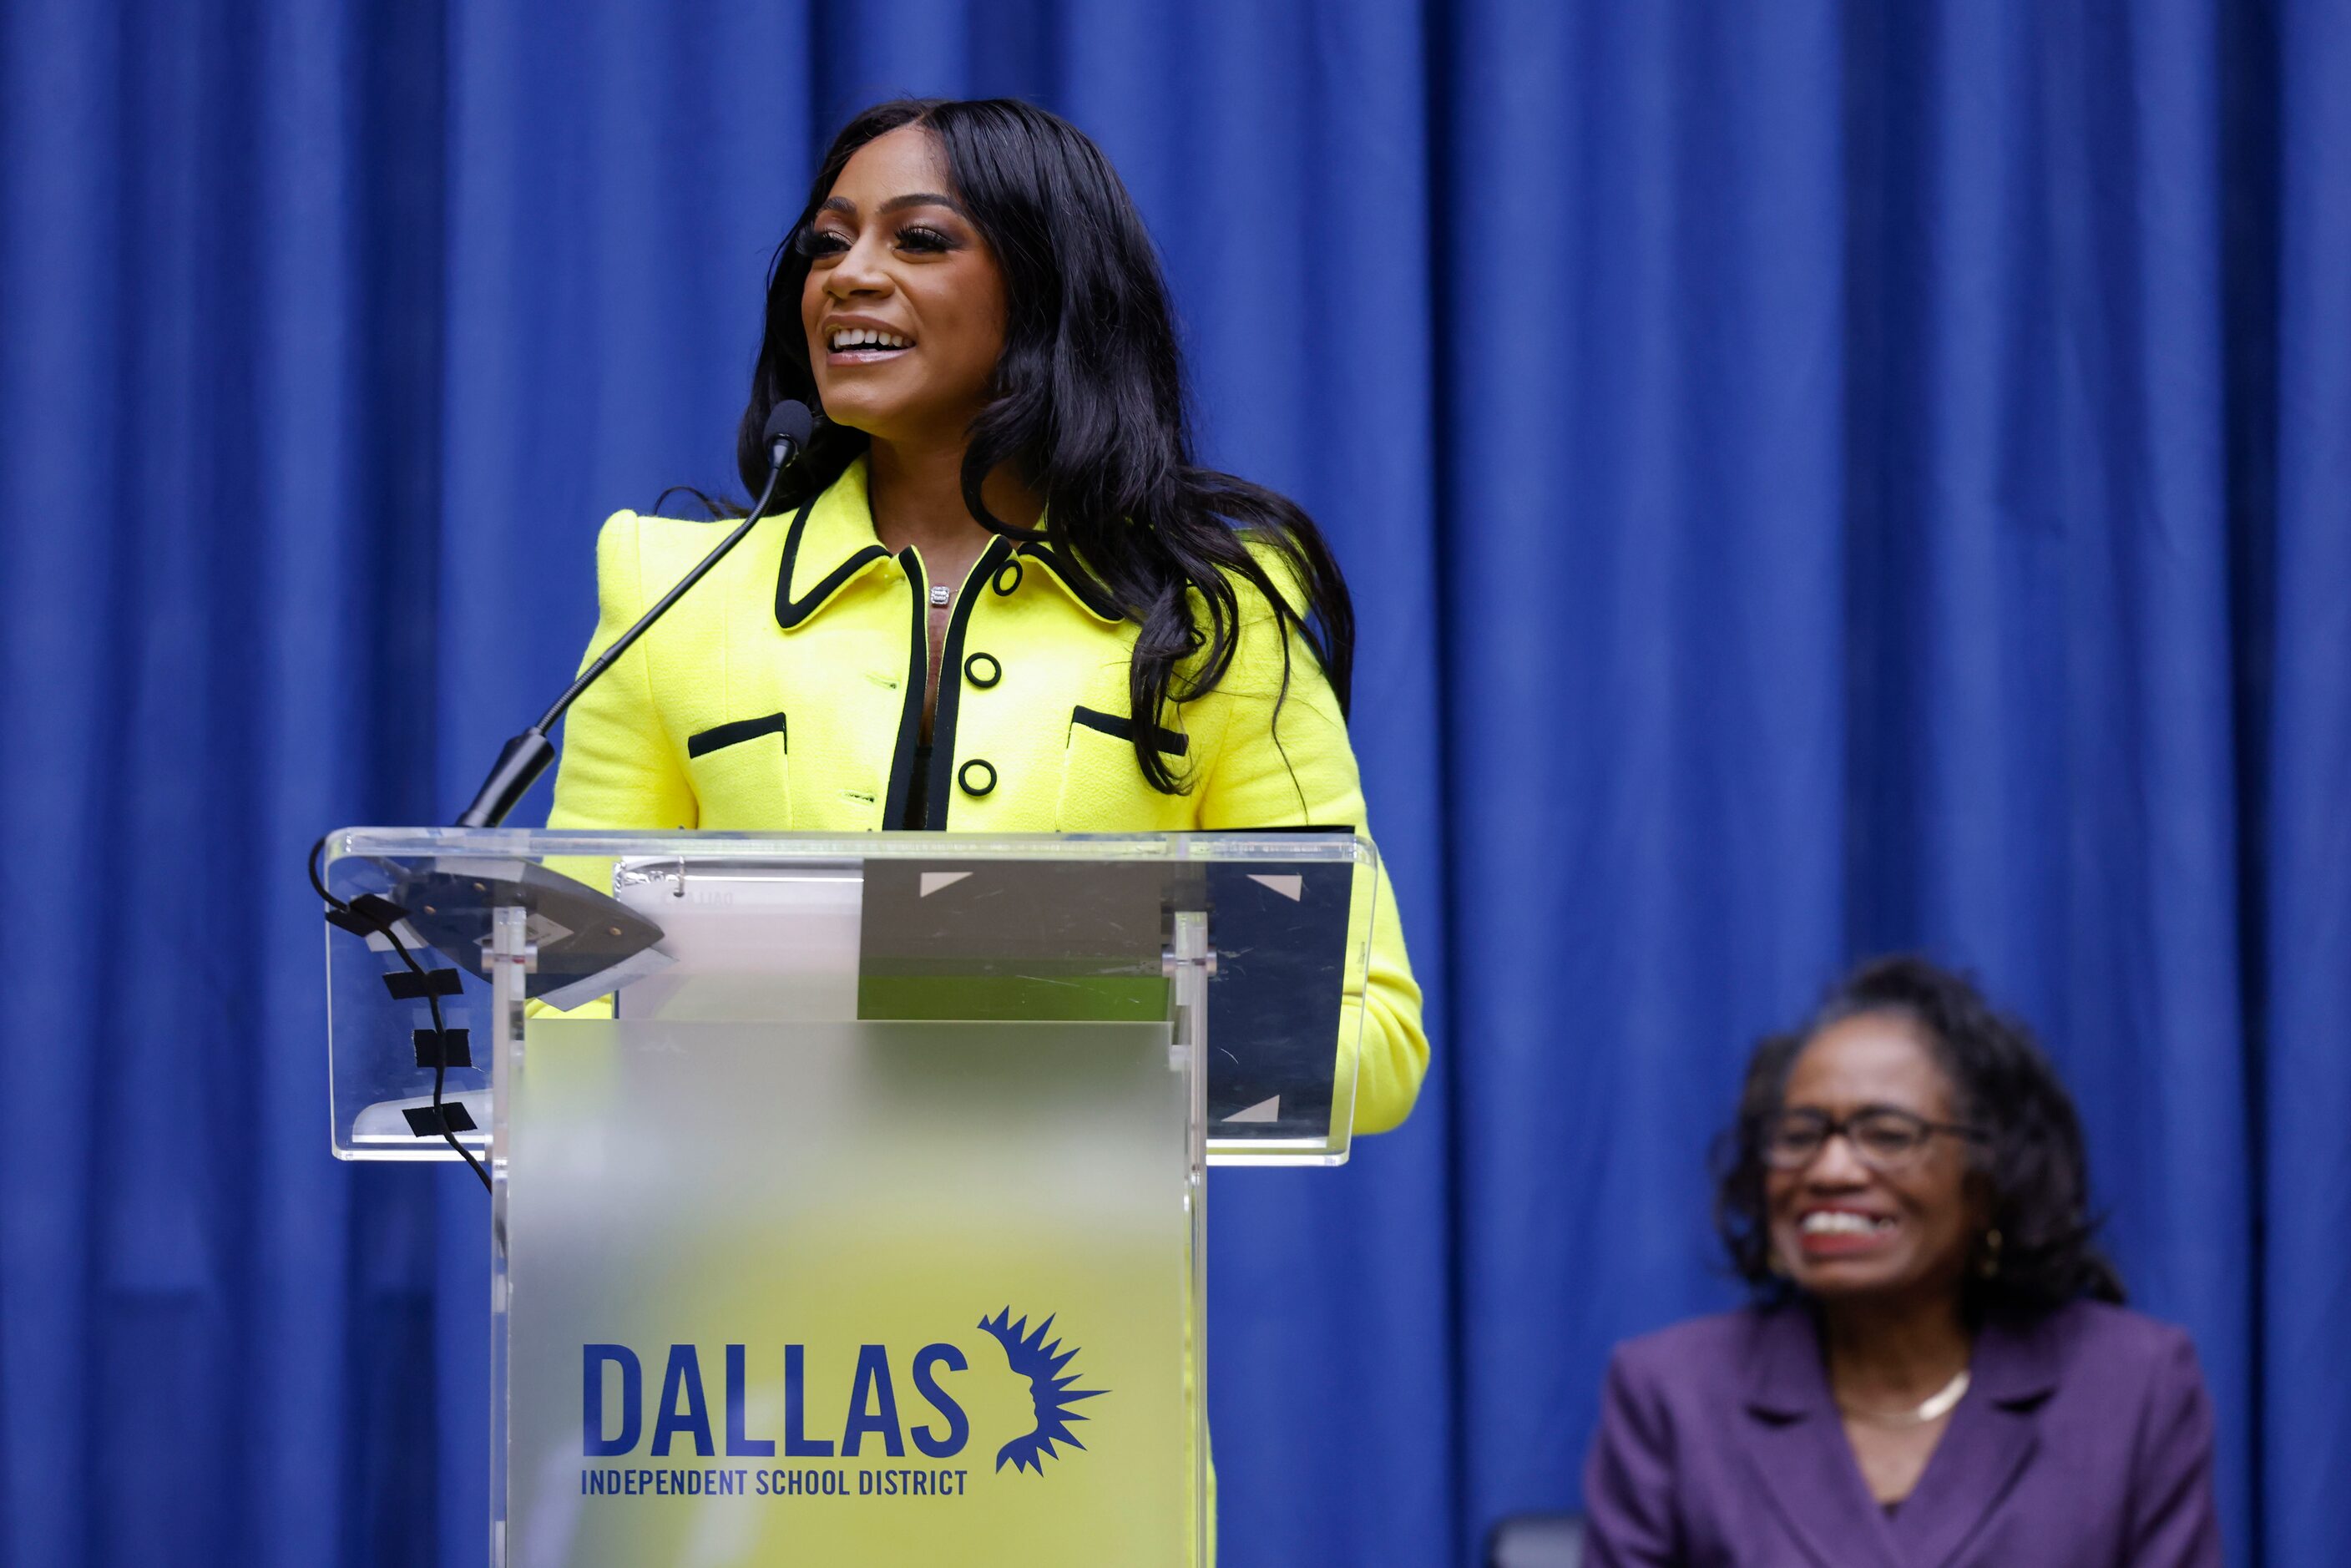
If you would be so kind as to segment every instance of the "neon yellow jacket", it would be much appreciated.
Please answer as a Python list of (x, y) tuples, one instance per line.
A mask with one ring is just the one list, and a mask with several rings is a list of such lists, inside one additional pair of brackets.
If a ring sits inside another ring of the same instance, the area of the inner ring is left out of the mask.
[[(898, 824), (913, 778), (926, 667), (927, 586), (916, 550), (893, 555), (875, 538), (862, 458), (805, 510), (767, 518), (580, 699), (568, 716), (550, 827), (862, 831)], [(1244, 631), (1233, 669), (1212, 694), (1171, 708), (1155, 736), (1192, 783), (1187, 794), (1164, 795), (1148, 785), (1133, 755), (1126, 673), (1138, 630), (1059, 567), (1049, 548), (996, 540), (956, 595), (941, 666), (928, 789), (930, 825), (967, 832), (1186, 831), (1313, 824), (1368, 831), (1357, 768), (1334, 696), (1309, 652), (1292, 643), (1288, 695), (1280, 698), (1283, 659), (1270, 607), (1243, 584)], [(1355, 1131), (1388, 1130), (1410, 1112), (1426, 1067), (1427, 1047), (1391, 888), (1381, 871), (1357, 1070)], [(620, 513), (607, 521), (598, 541), (600, 622), (587, 656), (593, 658), (716, 542), (710, 525)]]

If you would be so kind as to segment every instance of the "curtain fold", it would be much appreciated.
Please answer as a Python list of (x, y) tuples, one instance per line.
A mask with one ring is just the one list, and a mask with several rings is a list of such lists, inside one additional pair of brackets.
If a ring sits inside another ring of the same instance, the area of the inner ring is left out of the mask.
[(486, 1512), (486, 1210), (464, 1170), (337, 1166), (327, 1155), (319, 925), (298, 862), (330, 826), (447, 818), (507, 736), (563, 682), (591, 624), (594, 525), (681, 482), (726, 490), (768, 259), (834, 125), (889, 93), (1031, 96), (1099, 138), (1152, 222), (1176, 291), (1211, 459), (1297, 497), (1332, 533), (1363, 622), (1354, 729), (1437, 1043), (1419, 1112), (1341, 1172), (1221, 1173), (1213, 1183), (1212, 1392), (1225, 1563), (1470, 1563), (1498, 1515), (1572, 1507), (1609, 1345), (1734, 1297), (1712, 1253), (1706, 1158), (1753, 1038), (1792, 1020), (1851, 958), (1901, 946), (1970, 966), (2040, 1030), (2082, 1101), (2108, 1235), (2141, 1307), (2189, 1326), (2216, 1396), (2231, 1562), (2319, 1563), (2349, 1535), (2351, 1051), (2351, 10), (2336, 1), (1704, 5), (799, 0), (780, 5), (16, 0), (0, 26), (0, 822), (6, 822), (7, 1113), (0, 1142), (0, 1568), (164, 1562), (293, 1565), (478, 1562)]
[(2351, 68), (2351, 27), (2337, 6), (2298, 3), (2279, 8), (2252, 90), (2274, 89), (2274, 255), (2262, 257), (2273, 286), (2274, 389), (2263, 408), (2275, 423), (2249, 432), (2266, 509), (2246, 519), (2262, 536), (2250, 550), (2251, 658), (2257, 664), (2260, 721), (2244, 731), (2260, 793), (2248, 839), (2260, 849), (2253, 1002), (2263, 1048), (2257, 1061), (2261, 1211), (2267, 1236), (2257, 1386), (2263, 1461), (2256, 1506), (2273, 1563), (2324, 1562), (2351, 1530), (2339, 1478), (2351, 1471), (2351, 1256), (2340, 1240), (2351, 1210), (2351, 1166), (2341, 1133), (2351, 1107), (2351, 1051), (2344, 1048), (2351, 998), (2351, 104), (2338, 88)]

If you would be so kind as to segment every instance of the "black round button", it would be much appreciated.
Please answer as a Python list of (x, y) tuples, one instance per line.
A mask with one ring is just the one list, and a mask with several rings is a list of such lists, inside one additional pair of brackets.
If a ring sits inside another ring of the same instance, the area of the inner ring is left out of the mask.
[(983, 759), (972, 758), (962, 765), (957, 773), (958, 782), (965, 792), (975, 797), (986, 796), (993, 790), (998, 781), (997, 772), (991, 764)]
[(984, 689), (993, 687), (1001, 680), (1002, 669), (998, 661), (987, 653), (974, 653), (965, 661), (964, 673), (967, 679), (973, 686)]
[(1008, 596), (1019, 588), (1024, 570), (1020, 561), (1016, 559), (1006, 561), (994, 575), (991, 585), (998, 596)]

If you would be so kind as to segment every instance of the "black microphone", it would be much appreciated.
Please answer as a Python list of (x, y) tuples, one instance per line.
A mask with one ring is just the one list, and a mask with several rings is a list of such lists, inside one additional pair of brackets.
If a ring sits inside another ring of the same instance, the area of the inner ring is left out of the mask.
[(554, 758), (555, 747), (547, 735), (571, 704), (611, 665), (661, 616), (747, 535), (764, 515), (782, 475), (812, 435), (816, 420), (808, 407), (798, 401), (779, 402), (769, 413), (762, 432), (770, 464), (764, 487), (743, 521), (579, 675), (535, 724), (506, 743), (490, 773), (455, 825), (460, 828), (495, 827), (500, 824)]

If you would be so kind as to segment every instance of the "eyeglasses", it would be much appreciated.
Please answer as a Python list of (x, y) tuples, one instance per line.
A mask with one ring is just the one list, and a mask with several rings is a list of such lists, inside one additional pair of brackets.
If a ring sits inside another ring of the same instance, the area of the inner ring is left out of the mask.
[(1890, 1173), (1916, 1162), (1935, 1134), (1946, 1134), (1971, 1142), (1986, 1142), (1989, 1135), (1980, 1129), (1958, 1124), (1936, 1123), (1894, 1107), (1871, 1105), (1841, 1119), (1813, 1108), (1783, 1109), (1763, 1118), (1759, 1126), (1759, 1145), (1765, 1163), (1776, 1170), (1792, 1171), (1809, 1166), (1833, 1136), (1843, 1134), (1862, 1163), (1881, 1173)]

